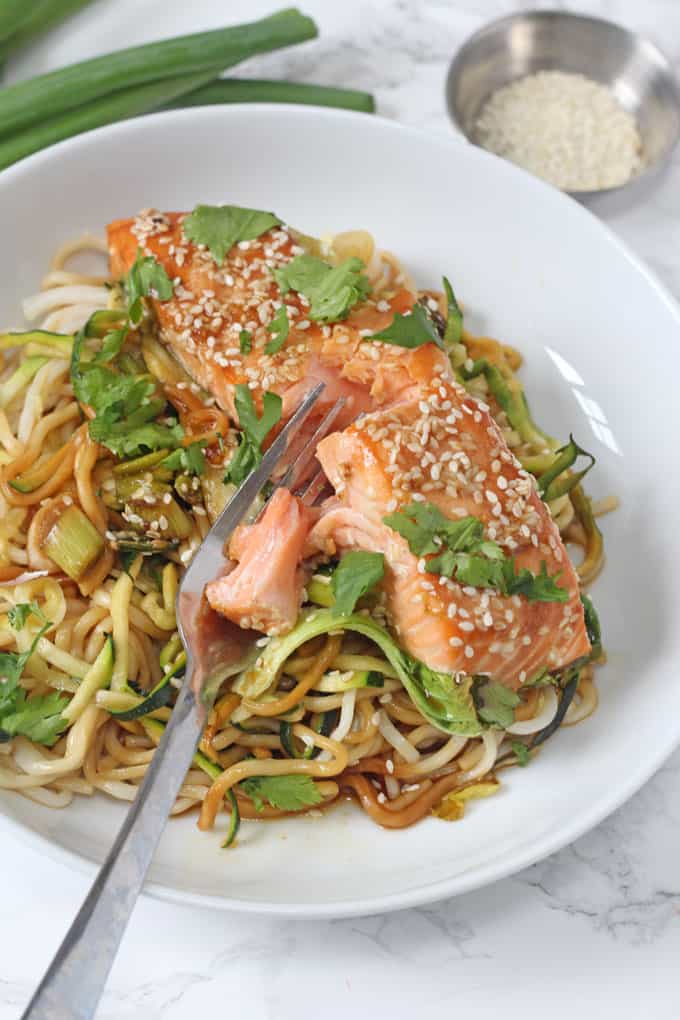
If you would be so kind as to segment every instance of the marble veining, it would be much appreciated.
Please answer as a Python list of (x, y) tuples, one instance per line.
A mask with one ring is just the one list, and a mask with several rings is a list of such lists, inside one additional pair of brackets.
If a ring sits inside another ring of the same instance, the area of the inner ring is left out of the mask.
[[(388, 916), (330, 922), (290, 922), (196, 910), (143, 899), (138, 905), (98, 1014), (100, 1020), (173, 1020), (200, 1015), (248, 1016), (249, 1020), (297, 1020), (310, 1011), (325, 1018), (412, 1017), (415, 1011), (458, 1008), (471, 1020), (506, 1017), (567, 1019), (574, 1017), (679, 1019), (678, 966), (680, 946), (680, 753), (676, 753), (629, 803), (573, 845), (512, 878), (453, 900)], [(381, 114), (435, 131), (450, 131), (442, 96), (446, 67), (455, 48), (484, 21), (531, 5), (515, 0), (299, 0), (321, 25), (322, 39), (303, 48), (251, 61), (247, 73), (355, 86), (375, 91)], [(16, 1019), (85, 893), (87, 882), (6, 836), (3, 848), (0, 974), (0, 1020)], [(270, 0), (194, 1), (186, 5), (164, 0), (102, 0), (7, 68), (10, 81), (119, 46), (257, 16), (276, 6)], [(604, 217), (680, 298), (680, 150), (646, 202)], [(575, 9), (620, 21), (650, 35), (680, 67), (680, 3), (676, 0), (583, 0), (534, 6)]]

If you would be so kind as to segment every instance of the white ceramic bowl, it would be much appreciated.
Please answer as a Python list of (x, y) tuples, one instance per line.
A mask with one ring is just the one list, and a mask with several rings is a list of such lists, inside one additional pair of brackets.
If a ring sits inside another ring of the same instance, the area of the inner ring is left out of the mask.
[[(238, 850), (220, 851), (221, 831), (201, 835), (190, 818), (170, 822), (152, 868), (148, 890), (174, 900), (288, 916), (313, 917), (363, 914), (419, 904), (466, 891), (509, 874), (553, 852), (596, 824), (638, 789), (680, 741), (680, 629), (677, 625), (680, 543), (676, 521), (680, 488), (670, 445), (680, 430), (679, 402), (669, 383), (680, 375), (680, 311), (645, 267), (589, 213), (567, 197), (501, 160), (455, 140), (420, 133), (378, 118), (306, 108), (265, 106), (197, 109), (148, 117), (91, 133), (43, 152), (0, 175), (0, 221), (3, 226), (0, 319), (18, 326), (20, 297), (34, 290), (56, 245), (85, 230), (101, 233), (107, 221), (147, 206), (185, 210), (200, 201), (271, 208), (310, 234), (363, 226), (404, 259), (422, 285), (437, 286), (443, 272), (455, 283), (472, 330), (496, 335), (526, 354), (525, 380), (536, 417), (555, 436), (573, 434), (599, 458), (588, 485), (597, 496), (616, 493), (623, 507), (603, 522), (609, 562), (594, 590), (610, 661), (598, 674), (602, 704), (592, 719), (553, 738), (530, 768), (503, 773), (503, 791), (492, 800), (473, 804), (463, 822), (448, 824), (430, 819), (407, 831), (389, 832), (376, 828), (356, 807), (340, 807), (325, 818), (245, 825)], [(51, 811), (10, 793), (1, 794), (2, 826), (74, 864), (101, 862), (126, 808), (101, 797), (79, 800), (62, 812)]]

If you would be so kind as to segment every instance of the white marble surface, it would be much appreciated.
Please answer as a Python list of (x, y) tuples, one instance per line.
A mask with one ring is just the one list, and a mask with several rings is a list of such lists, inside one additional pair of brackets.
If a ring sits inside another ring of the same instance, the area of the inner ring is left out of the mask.
[[(175, 907), (145, 898), (138, 905), (98, 1014), (101, 1020), (175, 1020), (200, 1014), (299, 1020), (309, 1009), (323, 1017), (408, 1017), (437, 1008), (478, 1020), (504, 1015), (525, 1020), (566, 1020), (573, 1017), (670, 1020), (680, 1015), (680, 752), (675, 755), (635, 798), (597, 829), (554, 857), (488, 889), (434, 906), (383, 917), (326, 923), (284, 922)], [(438, 131), (450, 131), (443, 104), (443, 82), (448, 60), (460, 42), (484, 21), (527, 5), (509, 0), (299, 0), (321, 25), (322, 39), (297, 51), (253, 61), (252, 73), (358, 86), (375, 91), (382, 114)], [(85, 894), (86, 881), (4, 837), (2, 853), (0, 1020), (16, 1018)], [(20, 77), (120, 46), (266, 13), (273, 1), (98, 0), (92, 8), (9, 68), (10, 77)], [(680, 150), (670, 172), (647, 202), (607, 220), (649, 263), (680, 299)], [(680, 0), (583, 0), (547, 6), (572, 7), (621, 21), (652, 36), (680, 67)]]

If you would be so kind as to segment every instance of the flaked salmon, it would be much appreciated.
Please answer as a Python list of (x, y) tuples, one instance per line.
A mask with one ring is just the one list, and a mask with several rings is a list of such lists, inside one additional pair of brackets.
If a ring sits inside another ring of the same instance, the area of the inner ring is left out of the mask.
[(295, 624), (299, 611), (304, 580), (300, 565), (302, 550), (312, 522), (310, 511), (285, 488), (276, 491), (256, 524), (238, 528), (230, 542), (229, 555), (238, 565), (229, 573), (206, 586), (206, 596), (212, 608), (244, 628), (251, 628), (272, 634), (284, 633)]

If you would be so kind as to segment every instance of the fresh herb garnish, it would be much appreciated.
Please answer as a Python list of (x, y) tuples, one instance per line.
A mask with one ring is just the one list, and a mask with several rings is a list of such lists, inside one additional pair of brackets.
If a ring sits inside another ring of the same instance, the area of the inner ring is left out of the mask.
[(463, 314), (459, 306), (449, 280), (443, 276), (443, 285), (447, 303), (447, 315), (446, 328), (444, 334), (444, 344), (448, 349), (461, 342), (463, 330)]
[(122, 459), (134, 458), (142, 453), (159, 449), (177, 447), (183, 438), (184, 430), (178, 422), (167, 426), (144, 420), (147, 416), (143, 407), (122, 420), (112, 420), (112, 415), (98, 416), (89, 423), (89, 431), (92, 438), (109, 449)]
[(206, 470), (206, 460), (204, 452), (204, 448), (208, 445), (206, 440), (201, 440), (192, 443), (185, 447), (179, 447), (161, 461), (159, 466), (175, 471), (179, 471), (186, 474), (203, 475)]
[(358, 600), (374, 587), (384, 576), (384, 557), (382, 553), (376, 553), (356, 550), (346, 553), (333, 573), (330, 584), (335, 600), (331, 611), (334, 616), (348, 615), (352, 613)]
[(549, 576), (544, 561), (537, 576), (526, 568), (522, 568), (515, 574), (515, 560), (507, 556), (496, 542), (483, 539), (483, 522), (472, 515), (452, 522), (434, 504), (414, 502), (385, 517), (384, 522), (404, 537), (415, 555), (422, 557), (431, 554), (437, 554), (425, 562), (426, 572), (453, 578), (461, 584), (482, 588), (494, 588), (504, 595), (522, 595), (530, 601), (565, 602), (569, 597), (568, 591), (555, 584), (560, 575)]
[(144, 309), (143, 298), (153, 297), (161, 301), (168, 301), (173, 295), (173, 285), (164, 267), (159, 264), (153, 256), (144, 256), (138, 247), (135, 261), (123, 280), (127, 301), (127, 310), (107, 310), (108, 316), (113, 323), (117, 315), (120, 323), (116, 328), (107, 331), (103, 337), (101, 349), (94, 356), (94, 362), (109, 362), (118, 355), (129, 333), (131, 327), (139, 325), (143, 317)]
[(262, 811), (267, 801), (272, 807), (285, 811), (296, 811), (311, 807), (321, 802), (322, 798), (320, 793), (310, 776), (302, 774), (298, 775), (290, 775), (252, 777), (241, 782), (240, 787), (252, 800), (257, 811)]
[(365, 265), (358, 257), (352, 257), (335, 267), (312, 255), (299, 255), (283, 266), (272, 271), (283, 296), (291, 289), (303, 294), (310, 302), (309, 318), (315, 321), (332, 322), (346, 318), (353, 306), (367, 297), (371, 289), (369, 279), (363, 272)]
[(241, 383), (235, 387), (235, 405), (238, 416), (241, 433), (239, 445), (227, 468), (224, 481), (240, 485), (262, 461), (262, 444), (271, 430), (275, 427), (281, 417), (282, 401), (278, 395), (267, 391), (263, 396), (263, 407), (262, 416), (258, 417), (252, 395), (247, 385)]
[(267, 327), (267, 331), (274, 335), (272, 340), (266, 344), (264, 350), (267, 355), (272, 355), (277, 353), (282, 349), (289, 334), (290, 326), (287, 309), (284, 303), (277, 311)]
[(19, 684), (21, 676), (40, 639), (52, 624), (47, 620), (35, 637), (29, 649), (22, 653), (0, 652), (0, 741), (6, 741), (17, 735), (23, 735), (37, 743), (50, 747), (69, 724), (61, 713), (70, 700), (56, 691), (43, 696), (27, 697), (27, 693)]
[(240, 352), (243, 354), (249, 354), (252, 350), (252, 333), (246, 329), (242, 329), (239, 334), (239, 338)]
[(520, 702), (519, 696), (513, 691), (496, 681), (484, 677), (474, 678), (472, 693), (479, 718), (485, 723), (505, 729), (514, 722), (514, 709)]
[(174, 291), (173, 284), (163, 266), (159, 264), (153, 256), (144, 256), (139, 248), (135, 260), (124, 281), (128, 303), (128, 315), (133, 325), (138, 325), (143, 315), (143, 297), (152, 297), (163, 302), (169, 300), (173, 295)]
[(155, 397), (156, 384), (149, 375), (126, 375), (99, 364), (82, 360), (83, 347), (87, 337), (91, 335), (88, 323), (74, 339), (71, 366), (71, 379), (75, 395), (80, 403), (90, 406), (95, 413), (95, 418), (88, 425), (90, 436), (120, 457), (134, 457), (142, 453), (164, 448), (175, 449), (183, 439), (183, 428), (171, 418), (168, 424), (159, 424), (154, 421), (166, 407), (166, 401)]
[(517, 760), (517, 764), (521, 767), (527, 766), (531, 760), (532, 755), (530, 749), (527, 744), (519, 740), (512, 740), (510, 744), (512, 750)]
[(4, 714), (0, 706), (0, 740), (7, 740), (17, 735), (22, 735), (35, 742), (47, 746), (52, 746), (69, 724), (62, 714), (63, 710), (70, 701), (56, 690), (44, 696), (28, 698), (23, 688), (17, 688), (11, 710)]
[(442, 348), (442, 341), (432, 321), (423, 307), (419, 304), (415, 304), (409, 314), (395, 313), (392, 322), (383, 330), (365, 338), (369, 341), (379, 341), (410, 349), (414, 349), (431, 342)]
[(218, 265), (222, 265), (226, 255), (237, 242), (254, 240), (272, 228), (281, 224), (281, 221), (274, 213), (231, 205), (219, 206), (199, 205), (183, 221), (183, 234), (189, 240), (207, 247)]
[(27, 620), (30, 615), (34, 615), (43, 623), (47, 622), (44, 614), (36, 601), (32, 601), (28, 603), (20, 603), (10, 609), (7, 613), (10, 625), (16, 630), (22, 630)]

